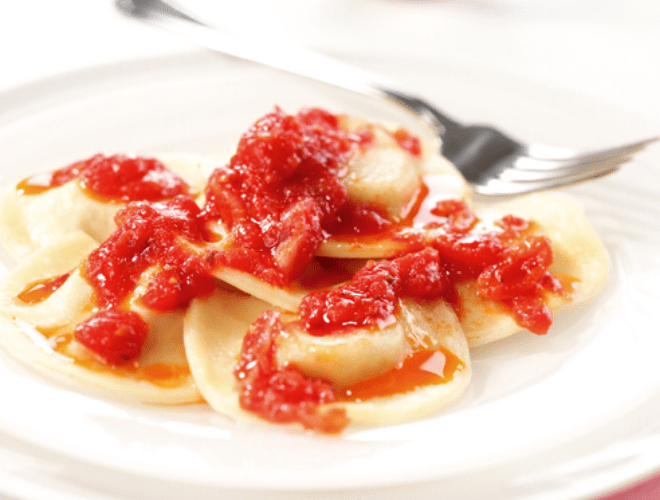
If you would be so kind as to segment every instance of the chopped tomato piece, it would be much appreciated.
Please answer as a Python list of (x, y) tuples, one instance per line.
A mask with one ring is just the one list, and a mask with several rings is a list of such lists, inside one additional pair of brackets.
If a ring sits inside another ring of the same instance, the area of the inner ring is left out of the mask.
[(142, 348), (149, 331), (149, 325), (135, 312), (110, 309), (97, 313), (87, 320), (77, 325), (74, 331), (74, 337), (83, 345), (95, 353), (106, 362), (112, 365), (118, 365), (134, 359), (140, 356)]
[(368, 327), (385, 324), (392, 321), (395, 313), (398, 298), (405, 296), (427, 299), (439, 298), (449, 285), (438, 252), (430, 247), (422, 251), (405, 255), (389, 261), (369, 262), (346, 284), (329, 290), (311, 293), (304, 297), (299, 309), (299, 315), (304, 320), (307, 330), (314, 335), (324, 335), (345, 327)]
[(545, 275), (553, 259), (552, 248), (548, 238), (541, 236), (529, 236), (505, 249), (500, 260), (487, 268), (480, 274), (477, 282), (480, 293), (496, 300), (512, 299), (533, 290)]
[(101, 153), (89, 158), (52, 172), (49, 176), (39, 175), (26, 179), (18, 185), (24, 194), (38, 194), (48, 189), (60, 186), (76, 178), (80, 179), (80, 186), (91, 194), (105, 199), (127, 201), (162, 201), (180, 194), (188, 194), (189, 188), (186, 182), (156, 159), (123, 155), (106, 156)]
[(85, 276), (95, 289), (100, 304), (105, 307), (118, 305), (126, 296), (134, 290), (143, 272), (154, 265), (157, 269), (142, 300), (151, 308), (164, 311), (186, 306), (193, 297), (206, 295), (212, 292), (214, 285), (208, 260), (186, 247), (187, 242), (202, 242), (202, 228), (198, 219), (199, 209), (192, 198), (180, 195), (166, 202), (152, 204), (140, 202), (133, 203), (119, 211), (115, 218), (119, 227), (117, 231), (87, 258), (84, 270)]
[(253, 412), (270, 421), (282, 423), (299, 422), (306, 428), (326, 433), (339, 433), (348, 423), (348, 418), (344, 409), (340, 407), (323, 408), (319, 405), (336, 402), (332, 386), (323, 380), (307, 378), (293, 367), (275, 367), (273, 351), (274, 339), (282, 329), (279, 313), (267, 310), (250, 327), (243, 341), (240, 359), (234, 373), (239, 385), (239, 404), (245, 409)]

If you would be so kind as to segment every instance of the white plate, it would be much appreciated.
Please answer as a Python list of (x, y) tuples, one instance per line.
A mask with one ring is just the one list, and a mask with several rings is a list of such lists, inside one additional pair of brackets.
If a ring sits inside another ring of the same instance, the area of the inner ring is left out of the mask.
[[(339, 437), (315, 436), (276, 426), (233, 423), (202, 405), (173, 408), (123, 404), (48, 382), (3, 354), (0, 358), (0, 493), (22, 498), (107, 499), (126, 497), (170, 499), (191, 498), (346, 498), (360, 490), (360, 498), (570, 499), (599, 494), (660, 469), (660, 373), (655, 365), (660, 346), (657, 323), (660, 274), (660, 152), (656, 146), (610, 177), (566, 190), (569, 195), (582, 201), (608, 249), (613, 265), (606, 291), (593, 303), (557, 318), (549, 336), (522, 334), (474, 352), (474, 382), (462, 400), (444, 413), (424, 421), (378, 429), (355, 431)], [(0, 172), (2, 184), (16, 181), (32, 171), (64, 164), (100, 151), (149, 153), (176, 150), (203, 153), (216, 152), (230, 145), (253, 120), (278, 104), (291, 112), (305, 104), (389, 119), (405, 119), (400, 110), (382, 110), (373, 102), (272, 71), (202, 52), (91, 69), (26, 85), (0, 96)], [(461, 118), (498, 122), (521, 137), (575, 147), (595, 147), (652, 134), (651, 127), (606, 106), (519, 80), (451, 66), (405, 61), (397, 66), (410, 86)], [(367, 64), (387, 72), (386, 64), (372, 59)]]

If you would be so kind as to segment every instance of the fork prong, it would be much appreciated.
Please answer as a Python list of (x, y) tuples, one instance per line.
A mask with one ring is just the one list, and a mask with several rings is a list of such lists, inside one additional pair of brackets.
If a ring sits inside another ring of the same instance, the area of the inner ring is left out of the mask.
[(578, 164), (573, 164), (555, 163), (555, 168), (539, 169), (529, 169), (507, 168), (502, 170), (498, 177), (500, 180), (510, 182), (529, 182), (544, 181), (548, 182), (565, 178), (574, 178), (592, 174), (597, 176), (601, 172), (609, 172), (632, 159), (632, 154), (623, 156), (599, 161), (594, 161)]
[[(527, 155), (530, 160), (529, 165), (521, 165), (520, 168), (539, 169), (546, 168), (542, 162), (557, 162), (568, 161), (572, 163), (581, 163), (606, 160), (607, 159), (625, 155), (630, 155), (640, 151), (650, 144), (660, 140), (657, 136), (640, 141), (603, 150), (589, 151), (578, 153), (573, 150), (538, 144), (530, 144), (527, 148)], [(537, 163), (531, 163), (535, 160), (541, 160)], [(548, 168), (556, 168), (550, 165), (547, 165)]]
[(575, 171), (570, 175), (566, 175), (525, 181), (508, 179), (500, 177), (491, 179), (485, 183), (472, 186), (477, 194), (489, 196), (511, 196), (552, 189), (574, 184), (606, 175), (615, 172), (622, 164), (632, 159), (628, 157), (626, 160), (619, 162), (605, 162), (598, 168)]

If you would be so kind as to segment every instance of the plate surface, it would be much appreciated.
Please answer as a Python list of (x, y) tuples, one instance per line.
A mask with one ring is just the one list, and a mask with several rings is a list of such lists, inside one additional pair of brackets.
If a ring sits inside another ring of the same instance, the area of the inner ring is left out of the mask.
[[(604, 492), (660, 469), (660, 373), (655, 362), (660, 348), (656, 317), (660, 277), (660, 151), (656, 145), (614, 175), (564, 191), (581, 202), (608, 249), (613, 267), (605, 292), (592, 303), (558, 316), (550, 333), (543, 338), (524, 333), (473, 352), (474, 380), (466, 395), (446, 412), (424, 421), (377, 429), (353, 430), (338, 438), (310, 435), (288, 428), (232, 422), (202, 405), (171, 408), (124, 404), (71, 387), (56, 386), (0, 352), (0, 493), (22, 498), (109, 499), (130, 496), (145, 498), (223, 498), (311, 498), (342, 498), (360, 489), (360, 498), (436, 498), (439, 492), (451, 499), (573, 499)], [(0, 183), (12, 183), (35, 171), (61, 166), (99, 152), (153, 153), (175, 151), (211, 153), (228, 149), (251, 122), (277, 105), (292, 112), (305, 104), (415, 125), (403, 111), (298, 78), (202, 52), (95, 68), (26, 85), (0, 95)], [(652, 126), (585, 98), (506, 77), (448, 65), (403, 61), (397, 67), (410, 87), (462, 119), (495, 122), (522, 138), (573, 147), (597, 147), (653, 134)], [(392, 72), (385, 63), (370, 59), (370, 67)], [(2, 254), (5, 268), (12, 263)]]

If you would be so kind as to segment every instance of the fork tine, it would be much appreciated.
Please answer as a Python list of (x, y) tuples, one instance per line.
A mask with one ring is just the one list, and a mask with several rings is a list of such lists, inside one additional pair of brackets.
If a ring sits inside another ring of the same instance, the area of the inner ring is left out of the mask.
[(497, 178), (491, 179), (484, 183), (474, 185), (475, 192), (481, 195), (492, 196), (511, 196), (557, 188), (585, 181), (606, 175), (611, 173), (617, 171), (620, 165), (631, 159), (629, 157), (620, 162), (608, 162), (602, 163), (600, 168), (590, 169), (575, 171), (570, 175), (523, 181), (506, 179), (501, 175)]
[[(648, 139), (603, 150), (578, 153), (570, 149), (560, 148), (538, 144), (530, 144), (527, 149), (527, 156), (534, 160), (551, 161), (569, 161), (573, 163), (582, 163), (590, 161), (600, 161), (625, 155), (630, 155), (642, 150), (648, 145), (659, 140), (660, 137), (652, 137)], [(538, 163), (537, 168), (544, 168), (542, 164)]]
[[(523, 169), (515, 167), (503, 169), (497, 177), (502, 181), (513, 182), (527, 182), (544, 181), (548, 182), (565, 178), (580, 178), (585, 175), (593, 174), (597, 176), (601, 172), (609, 173), (609, 172), (632, 159), (632, 154), (600, 161), (592, 161), (579, 164), (556, 162), (551, 162), (554, 166), (553, 168), (537, 169)], [(523, 159), (519, 159), (515, 163), (529, 163)]]

